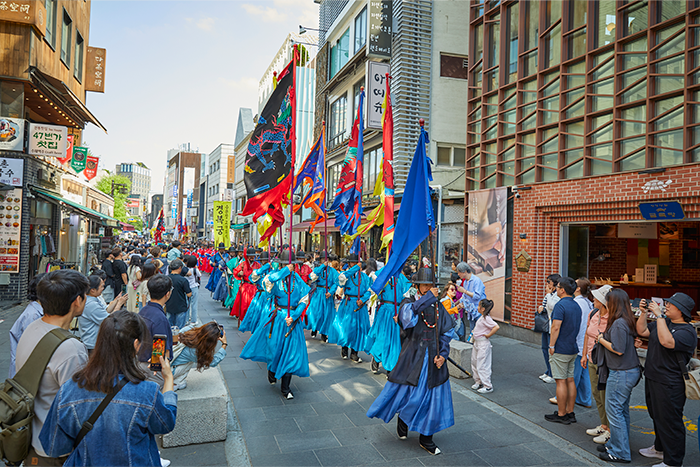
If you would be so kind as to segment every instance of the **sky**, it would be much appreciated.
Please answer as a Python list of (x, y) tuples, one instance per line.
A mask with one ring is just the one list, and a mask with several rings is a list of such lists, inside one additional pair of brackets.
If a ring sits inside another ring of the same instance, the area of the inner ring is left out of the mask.
[(318, 29), (318, 5), (311, 0), (218, 0), (160, 1), (92, 0), (89, 46), (107, 48), (105, 93), (87, 92), (86, 105), (107, 130), (107, 134), (92, 124), (87, 125), (82, 141), (100, 160), (100, 169), (114, 170), (116, 164), (124, 162), (144, 162), (151, 170), (153, 192), (162, 193), (167, 151), (189, 142), (191, 149), (204, 153), (212, 152), (220, 143), (234, 143), (239, 107), (249, 107), (257, 114), (257, 91), (259, 81), (288, 34), (298, 31), (299, 25)]

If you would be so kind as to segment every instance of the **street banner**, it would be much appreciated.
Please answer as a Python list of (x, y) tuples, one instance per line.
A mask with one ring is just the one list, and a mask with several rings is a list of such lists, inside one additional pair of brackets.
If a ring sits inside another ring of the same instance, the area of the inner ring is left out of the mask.
[(86, 165), (88, 148), (84, 147), (74, 147), (73, 152), (71, 163), (71, 168), (77, 173), (79, 173), (85, 169)]
[(218, 246), (222, 241), (225, 245), (227, 249), (230, 245), (230, 237), (229, 233), (230, 227), (230, 222), (231, 202), (225, 201), (214, 201), (213, 205), (214, 231), (215, 236), (214, 243)]
[(302, 190), (307, 189), (308, 191), (299, 204), (294, 204), (293, 211), (297, 212), (302, 206), (313, 210), (317, 217), (311, 225), (310, 232), (313, 232), (316, 225), (325, 219), (326, 215), (325, 160), (325, 151), (324, 147), (325, 133), (325, 125), (319, 137), (319, 138), (310, 151), (295, 178), (295, 183), (294, 192), (301, 186)]
[(24, 140), (24, 121), (25, 120), (5, 117), (1, 117), (0, 120), (0, 150), (23, 152)]
[(72, 156), (74, 144), (74, 135), (67, 135), (66, 142), (66, 151), (64, 157), (57, 157), (58, 163), (65, 164), (72, 159)]
[(67, 127), (55, 125), (29, 123), (29, 137), (28, 152), (32, 155), (40, 155), (52, 157), (65, 157), (67, 144)]
[(93, 156), (88, 156), (86, 161), (86, 165), (84, 171), (84, 175), (88, 181), (93, 179), (96, 175), (99, 162), (99, 157)]
[(492, 189), (470, 191), (468, 197), (468, 230), (467, 261), (474, 274), (480, 278), (485, 285), (487, 297), (494, 301), (494, 307), (490, 315), (495, 319), (503, 321), (504, 315), (504, 305), (507, 239), (507, 187), (501, 187)]

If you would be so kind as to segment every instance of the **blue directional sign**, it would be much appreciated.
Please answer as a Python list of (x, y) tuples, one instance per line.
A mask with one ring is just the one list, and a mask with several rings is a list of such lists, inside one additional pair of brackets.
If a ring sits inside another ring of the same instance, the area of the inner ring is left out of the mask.
[(681, 205), (678, 201), (666, 201), (664, 202), (658, 202), (640, 203), (639, 206), (640, 211), (644, 219), (657, 221), (660, 220), (680, 220), (686, 218)]

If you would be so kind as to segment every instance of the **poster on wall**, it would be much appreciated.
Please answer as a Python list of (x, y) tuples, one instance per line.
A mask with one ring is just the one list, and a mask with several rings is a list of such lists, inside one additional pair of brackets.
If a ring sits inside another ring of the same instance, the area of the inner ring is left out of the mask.
[(28, 153), (34, 155), (40, 155), (52, 157), (65, 157), (67, 142), (67, 127), (55, 125), (30, 123), (28, 137)]
[(21, 236), (22, 194), (22, 189), (16, 188), (12, 190), (0, 192), (0, 273), (19, 273), (19, 256)]
[(1, 117), (0, 120), (0, 150), (14, 151), (23, 152), (24, 146), (24, 121), (25, 120), (5, 117)]
[(657, 225), (654, 223), (620, 223), (618, 225), (617, 234), (618, 238), (628, 238), (651, 239), (657, 239)]
[(491, 314), (495, 320), (503, 320), (504, 312), (505, 281), (507, 237), (507, 187), (469, 192), (468, 231), (468, 242), (467, 261), (474, 274), (484, 282), (487, 298), (494, 300), (494, 308)]
[(0, 158), (0, 183), (18, 187), (23, 187), (23, 177), (24, 159)]

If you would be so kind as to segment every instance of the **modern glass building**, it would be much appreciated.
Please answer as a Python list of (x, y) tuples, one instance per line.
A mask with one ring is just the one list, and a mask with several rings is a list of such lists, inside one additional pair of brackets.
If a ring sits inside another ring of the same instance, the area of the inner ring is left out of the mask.
[(470, 54), (467, 133), (467, 190), (553, 181), (687, 164), (700, 161), (700, 4), (698, 0), (682, 1), (614, 0), (516, 1), (472, 0), (470, 4)]

